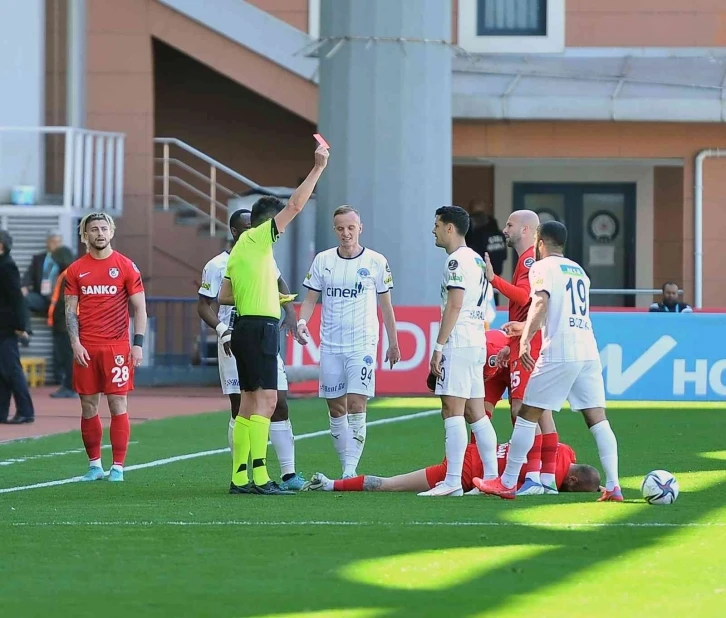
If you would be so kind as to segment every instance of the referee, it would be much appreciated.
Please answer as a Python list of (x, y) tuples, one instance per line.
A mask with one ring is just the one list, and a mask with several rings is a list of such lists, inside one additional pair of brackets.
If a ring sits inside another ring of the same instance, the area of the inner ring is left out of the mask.
[[(295, 495), (282, 489), (269, 477), (266, 466), (267, 447), (271, 418), (275, 410), (277, 401), (277, 357), (279, 350), (279, 333), (280, 299), (273, 253), (273, 244), (305, 206), (327, 164), (329, 151), (320, 145), (315, 152), (315, 164), (308, 176), (289, 199), (286, 206), (276, 197), (262, 197), (252, 207), (251, 228), (240, 235), (229, 256), (226, 273), (219, 295), (219, 304), (234, 305), (237, 315), (232, 334), (228, 331), (222, 337), (222, 343), (230, 341), (237, 365), (241, 395), (240, 411), (235, 420), (233, 435), (233, 473), (229, 492), (234, 494)], [(248, 473), (248, 460), (252, 459), (252, 480)]]

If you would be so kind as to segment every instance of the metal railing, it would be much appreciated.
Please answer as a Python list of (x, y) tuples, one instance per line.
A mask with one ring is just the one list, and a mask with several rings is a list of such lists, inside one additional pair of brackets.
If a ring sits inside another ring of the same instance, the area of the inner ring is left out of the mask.
[(210, 236), (216, 235), (219, 224), (226, 230), (229, 213), (227, 204), (220, 199), (240, 198), (248, 190), (259, 190), (265, 193), (270, 193), (269, 189), (264, 188), (250, 179), (177, 138), (154, 138), (154, 144), (161, 147), (161, 157), (155, 156), (155, 198), (161, 200), (162, 210), (169, 210), (173, 204), (179, 204), (208, 222)]
[[(590, 289), (590, 295), (626, 295), (630, 296), (647, 295), (655, 295), (662, 294), (662, 289)], [(679, 288), (678, 295), (683, 295), (683, 290)]]
[[(35, 157), (39, 172), (38, 176), (42, 192), (35, 201), (45, 205), (61, 205), (68, 211), (82, 212), (92, 210), (103, 210), (116, 215), (121, 214), (123, 207), (125, 134), (58, 126), (46, 127), (0, 127), (0, 155), (7, 156), (6, 150), (9, 144), (14, 151), (19, 144), (17, 156), (32, 161)], [(14, 184), (23, 185), (27, 169)], [(30, 134), (31, 138), (24, 138), (22, 134)], [(40, 139), (36, 142), (33, 138), (33, 134)]]

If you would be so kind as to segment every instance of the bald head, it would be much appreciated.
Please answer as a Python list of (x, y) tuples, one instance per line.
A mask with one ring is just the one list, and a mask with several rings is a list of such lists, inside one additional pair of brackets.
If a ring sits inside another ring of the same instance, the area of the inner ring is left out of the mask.
[(503, 234), (509, 247), (514, 248), (520, 256), (526, 250), (534, 245), (534, 238), (539, 222), (539, 218), (537, 214), (530, 210), (519, 210), (511, 213), (503, 230)]

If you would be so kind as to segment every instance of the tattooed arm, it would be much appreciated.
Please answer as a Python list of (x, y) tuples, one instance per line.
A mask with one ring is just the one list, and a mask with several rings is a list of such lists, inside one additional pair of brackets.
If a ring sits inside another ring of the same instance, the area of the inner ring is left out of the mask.
[(80, 342), (79, 333), (78, 306), (78, 295), (65, 295), (65, 314), (66, 326), (73, 350), (74, 360), (83, 367), (88, 367), (88, 361), (90, 357), (87, 351)]
[(383, 483), (384, 479), (380, 477), (366, 475), (364, 478), (363, 489), (365, 491), (381, 491), (383, 487)]

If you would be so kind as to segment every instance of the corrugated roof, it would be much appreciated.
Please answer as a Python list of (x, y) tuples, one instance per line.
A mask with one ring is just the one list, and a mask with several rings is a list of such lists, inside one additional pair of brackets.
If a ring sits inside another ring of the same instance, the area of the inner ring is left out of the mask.
[(709, 54), (697, 57), (591, 57), (532, 55), (525, 56), (495, 55), (463, 55), (453, 59), (453, 114), (455, 118), (490, 119), (662, 121), (683, 122), (726, 122), (726, 49), (724, 55)]

